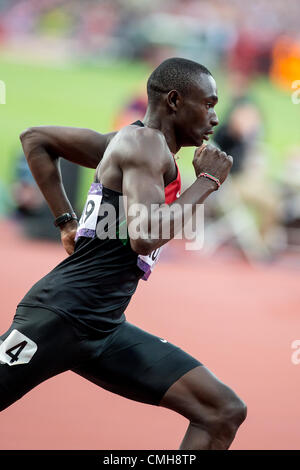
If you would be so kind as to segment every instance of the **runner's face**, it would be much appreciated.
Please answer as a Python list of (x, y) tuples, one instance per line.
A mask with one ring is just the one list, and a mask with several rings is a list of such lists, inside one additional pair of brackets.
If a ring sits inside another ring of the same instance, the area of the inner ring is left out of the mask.
[(182, 146), (201, 146), (204, 141), (208, 140), (209, 135), (213, 133), (213, 127), (218, 125), (218, 119), (214, 108), (218, 101), (217, 90), (215, 80), (209, 75), (201, 74), (199, 82), (191, 87), (191, 91), (187, 97), (185, 97), (183, 106), (182, 106), (179, 119), (180, 119), (180, 138), (182, 142)]

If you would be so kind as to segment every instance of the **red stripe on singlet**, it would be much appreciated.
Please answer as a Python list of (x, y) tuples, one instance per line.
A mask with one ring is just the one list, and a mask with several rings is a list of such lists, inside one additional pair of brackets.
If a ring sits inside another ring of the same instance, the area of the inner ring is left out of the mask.
[(169, 204), (176, 200), (177, 197), (179, 197), (181, 189), (181, 178), (178, 166), (175, 160), (174, 158), (174, 160), (177, 170), (177, 175), (176, 179), (169, 183), (165, 188), (165, 204)]

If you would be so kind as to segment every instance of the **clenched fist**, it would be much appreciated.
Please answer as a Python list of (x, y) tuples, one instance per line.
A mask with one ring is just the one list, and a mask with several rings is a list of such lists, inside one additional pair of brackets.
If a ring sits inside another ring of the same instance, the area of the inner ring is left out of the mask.
[(219, 180), (221, 184), (224, 182), (228, 175), (233, 163), (233, 158), (229, 155), (210, 144), (207, 144), (197, 148), (194, 154), (193, 164), (195, 171), (197, 177), (201, 172), (208, 173), (215, 177)]
[(74, 252), (75, 244), (75, 237), (78, 223), (74, 220), (72, 220), (63, 225), (61, 229), (61, 240), (64, 247), (68, 254), (70, 255)]

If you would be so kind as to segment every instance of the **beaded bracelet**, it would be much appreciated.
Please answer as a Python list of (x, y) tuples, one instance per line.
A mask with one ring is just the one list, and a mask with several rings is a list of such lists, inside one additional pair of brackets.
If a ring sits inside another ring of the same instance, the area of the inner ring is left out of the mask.
[(213, 181), (217, 184), (217, 190), (221, 185), (221, 184), (219, 180), (219, 179), (208, 173), (203, 172), (201, 173), (197, 176), (198, 178), (202, 176), (212, 180)]

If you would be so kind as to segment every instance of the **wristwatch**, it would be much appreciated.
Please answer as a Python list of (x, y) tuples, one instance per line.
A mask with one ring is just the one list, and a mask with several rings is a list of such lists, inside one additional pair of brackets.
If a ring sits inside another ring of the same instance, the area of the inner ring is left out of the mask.
[(78, 222), (78, 219), (75, 213), (76, 212), (71, 212), (73, 213), (65, 213), (58, 217), (54, 220), (54, 225), (57, 227), (62, 225), (66, 223), (71, 220), (77, 220)]

